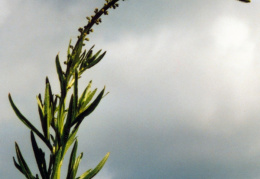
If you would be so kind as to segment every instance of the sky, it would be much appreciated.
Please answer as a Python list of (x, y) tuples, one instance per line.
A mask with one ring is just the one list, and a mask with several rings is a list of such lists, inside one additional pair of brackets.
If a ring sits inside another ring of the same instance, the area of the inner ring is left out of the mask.
[[(250, 3), (242, 3), (235, 0), (219, 0), (215, 1), (201, 0), (153, 0), (128, 0), (120, 3), (119, 9), (109, 11), (109, 16), (105, 16), (101, 25), (95, 27), (86, 46), (88, 49), (95, 43), (95, 50), (107, 51), (105, 58), (96, 66), (86, 72), (79, 82), (81, 92), (91, 79), (93, 88), (103, 89), (104, 84), (109, 93), (90, 116), (85, 119), (78, 134), (79, 147), (77, 151), (85, 153), (79, 167), (78, 175), (98, 164), (107, 152), (111, 153), (106, 164), (95, 179), (200, 179), (204, 178), (215, 179), (260, 179), (260, 33), (259, 17), (260, 1), (254, 0)], [(65, 61), (67, 46), (71, 38), (74, 43), (78, 34), (77, 28), (87, 24), (85, 17), (93, 14), (94, 8), (103, 6), (104, 1), (86, 0), (57, 0), (53, 1), (31, 0), (0, 0), (0, 69), (1, 73), (0, 108), (0, 178), (24, 178), (15, 168), (12, 159), (15, 155), (14, 142), (17, 141), (26, 160), (34, 173), (38, 173), (31, 146), (29, 131), (16, 117), (8, 101), (8, 93), (11, 93), (14, 101), (23, 114), (29, 118), (34, 125), (40, 127), (37, 111), (36, 95), (44, 92), (45, 77), (49, 77), (54, 92), (59, 93), (58, 79), (55, 68), (55, 57), (59, 52), (61, 60)], [(62, 170), (64, 179), (68, 163), (65, 161)]]

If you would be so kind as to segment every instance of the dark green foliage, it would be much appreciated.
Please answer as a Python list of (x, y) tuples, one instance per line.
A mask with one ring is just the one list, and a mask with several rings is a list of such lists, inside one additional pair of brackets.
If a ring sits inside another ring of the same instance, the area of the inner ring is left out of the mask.
[(250, 3), (252, 1), (250, 0), (239, 0), (239, 1), (247, 3)]

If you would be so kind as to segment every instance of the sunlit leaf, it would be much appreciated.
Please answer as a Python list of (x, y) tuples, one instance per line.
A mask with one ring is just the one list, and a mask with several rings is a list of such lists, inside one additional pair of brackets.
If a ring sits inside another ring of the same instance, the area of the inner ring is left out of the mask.
[(101, 100), (103, 96), (105, 89), (106, 88), (104, 88), (97, 97), (86, 110), (79, 114), (76, 118), (72, 123), (73, 126), (75, 124), (78, 123), (80, 124), (84, 118), (94, 111), (97, 106)]
[(87, 66), (87, 68), (91, 68), (92, 67), (102, 60), (103, 57), (105, 56), (106, 52), (105, 52), (98, 57), (92, 62)]
[(88, 173), (84, 174), (86, 175), (82, 174), (84, 175), (79, 178), (82, 179), (90, 179), (94, 177), (102, 168), (106, 162), (108, 158), (110, 153), (107, 153), (103, 159), (101, 161), (96, 167), (96, 168), (92, 170)]
[(45, 143), (49, 148), (51, 151), (52, 147), (47, 139), (32, 125), (22, 114), (15, 105), (12, 99), (10, 93), (9, 96), (9, 100), (11, 105), (17, 116), (27, 127), (38, 135)]
[(44, 132), (45, 136), (49, 141), (50, 135), (50, 130), (49, 130), (52, 118), (51, 107), (50, 86), (50, 85), (47, 81), (46, 84), (45, 95), (44, 102), (44, 106), (45, 122), (44, 120), (45, 124), (45, 127)]
[(73, 167), (75, 163), (77, 150), (78, 144), (77, 140), (76, 139), (70, 156), (70, 158), (68, 168), (67, 179), (69, 179), (73, 178)]

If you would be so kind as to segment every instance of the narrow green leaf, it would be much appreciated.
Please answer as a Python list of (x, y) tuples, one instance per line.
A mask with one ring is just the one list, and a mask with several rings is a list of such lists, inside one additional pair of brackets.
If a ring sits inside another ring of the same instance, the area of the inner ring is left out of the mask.
[(68, 56), (72, 53), (70, 52), (72, 39), (70, 39), (67, 51), (67, 57), (70, 57)]
[(78, 68), (78, 67), (80, 56), (82, 50), (84, 38), (83, 36), (81, 37), (80, 37), (76, 43), (76, 44), (72, 52), (71, 59), (72, 57), (72, 69), (74, 69)]
[(59, 78), (61, 91), (61, 98), (64, 98), (66, 94), (66, 80), (64, 78), (63, 72), (61, 67), (59, 59), (59, 55), (57, 55), (56, 58), (56, 67)]
[(97, 87), (95, 90), (87, 94), (84, 99), (82, 106), (85, 107), (82, 109), (86, 110), (87, 108), (87, 106), (89, 103), (93, 98), (97, 91)]
[(44, 111), (42, 102), (41, 98), (41, 94), (37, 95), (39, 96), (36, 96), (37, 103), (39, 108), (43, 111), (43, 109)]
[(74, 179), (76, 176), (79, 164), (83, 156), (83, 154), (82, 152), (76, 160), (74, 164), (72, 172), (72, 176), (70, 176)]
[(86, 66), (88, 62), (87, 62), (92, 56), (93, 50), (92, 49), (94, 48), (94, 44), (88, 51), (86, 55), (85, 56), (85, 57), (81, 63), (80, 68), (81, 71), (83, 72), (86, 68)]
[(76, 135), (79, 128), (79, 126), (75, 126), (68, 139), (64, 150), (63, 155), (66, 154), (67, 151), (72, 144), (76, 139)]
[[(66, 145), (67, 141), (69, 137), (71, 125), (71, 122), (73, 114), (73, 93), (70, 100), (70, 102), (68, 112), (68, 113), (65, 124), (64, 125), (62, 137), (62, 144), (65, 145)], [(65, 153), (65, 149), (64, 147), (64, 151)]]
[(106, 88), (104, 88), (97, 97), (90, 105), (86, 110), (79, 114), (76, 118), (72, 123), (72, 126), (77, 123), (80, 124), (84, 118), (94, 111), (97, 106), (101, 100), (103, 96), (105, 89)]
[(52, 149), (52, 147), (49, 141), (34, 127), (22, 114), (15, 105), (12, 99), (10, 93), (9, 96), (9, 100), (12, 107), (17, 116), (27, 127), (38, 135), (38, 137), (40, 137), (44, 143), (48, 146), (51, 151)]
[(42, 177), (42, 179), (48, 179), (48, 175), (46, 166), (45, 155), (43, 151), (39, 148), (35, 139), (33, 132), (31, 130), (31, 141), (33, 149), (37, 164), (39, 170)]
[(56, 130), (57, 132), (56, 124), (55, 126), (57, 119), (54, 117), (57, 115), (55, 115), (58, 110), (57, 104), (58, 100), (58, 98), (59, 97), (55, 96), (54, 103), (53, 101), (51, 112), (52, 110), (52, 115), (53, 119), (51, 121), (51, 125), (55, 132)]
[(85, 97), (90, 91), (92, 83), (92, 81), (90, 81), (88, 85), (85, 89), (80, 97), (78, 103), (79, 107), (80, 109), (80, 107), (83, 102), (83, 100), (87, 97)]
[(15, 158), (13, 156), (13, 161), (15, 166), (20, 172), (24, 174), (22, 169), (20, 165), (16, 162)]
[(78, 144), (77, 140), (76, 139), (70, 156), (70, 158), (68, 168), (67, 178), (65, 179), (70, 179), (74, 177), (72, 177), (73, 175), (73, 168), (76, 158), (76, 156)]
[(88, 175), (92, 170), (93, 169), (90, 169), (85, 172), (79, 177), (76, 178), (78, 179), (82, 179)]
[(250, 0), (239, 0), (239, 1), (247, 3), (250, 3), (252, 1)]
[(102, 50), (99, 50), (98, 52), (91, 57), (87, 59), (85, 63), (90, 64), (91, 63), (98, 57)]
[(55, 153), (55, 157), (52, 171), (52, 175), (51, 179), (60, 179), (60, 171), (62, 163), (62, 161), (61, 154), (62, 150), (61, 148)]
[(53, 160), (54, 162), (54, 155), (52, 154), (50, 154), (49, 161), (48, 174), (48, 176), (51, 176), (52, 170), (54, 164)]
[(44, 108), (41, 101), (41, 95), (40, 94), (35, 98), (37, 98), (38, 108), (39, 115), (41, 123), (42, 129), (42, 130), (45, 136), (46, 123), (45, 120), (46, 122), (46, 116), (44, 116)]
[(78, 65), (80, 70), (81, 66), (82, 68), (82, 63), (86, 57), (86, 53), (87, 53), (85, 49), (84, 52), (80, 55), (78, 63), (77, 67)]
[(107, 153), (100, 163), (96, 166), (96, 168), (92, 170), (88, 173), (84, 174), (86, 175), (82, 174), (84, 175), (79, 178), (81, 179), (90, 179), (94, 177), (102, 168), (106, 162), (108, 158), (110, 153)]
[(53, 101), (53, 96), (51, 87), (48, 77), (46, 77), (46, 84), (49, 84), (49, 94), (50, 102), (51, 104), (55, 101)]
[(33, 176), (27, 164), (24, 159), (17, 143), (15, 141), (15, 148), (17, 156), (18, 161), (22, 171), (27, 178), (29, 179), (33, 179)]
[(76, 69), (75, 71), (74, 77), (75, 81), (74, 84), (73, 99), (72, 117), (71, 121), (75, 121), (74, 120), (77, 114), (77, 110), (78, 98), (78, 73)]
[(94, 44), (88, 51), (86, 55), (86, 58), (88, 58), (92, 56), (93, 50), (92, 50), (95, 46)]
[(44, 120), (45, 124), (45, 127), (44, 132), (45, 136), (49, 141), (50, 135), (50, 126), (52, 118), (51, 107), (51, 103), (50, 99), (51, 101), (50, 92), (50, 84), (46, 81), (45, 97), (44, 100), (44, 108), (45, 122)]
[(102, 60), (103, 57), (105, 56), (106, 52), (105, 52), (98, 57), (92, 62), (87, 66), (88, 69), (92, 67)]

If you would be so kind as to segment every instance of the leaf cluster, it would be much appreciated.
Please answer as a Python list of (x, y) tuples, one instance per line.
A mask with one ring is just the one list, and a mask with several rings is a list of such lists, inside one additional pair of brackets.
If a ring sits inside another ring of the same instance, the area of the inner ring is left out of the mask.
[[(36, 98), (37, 99), (38, 111), (41, 124), (41, 130), (36, 128), (20, 111), (15, 104), (10, 94), (9, 95), (9, 100), (12, 107), (17, 116), (31, 131), (31, 141), (34, 154), (41, 178), (46, 179), (60, 179), (60, 171), (64, 157), (70, 147), (73, 146), (70, 156), (69, 164), (66, 179), (89, 179), (95, 176), (102, 168), (109, 156), (108, 152), (100, 163), (93, 169), (88, 170), (80, 176), (76, 177), (79, 164), (83, 156), (82, 152), (77, 158), (77, 151), (78, 143), (76, 135), (80, 125), (84, 119), (94, 111), (104, 96), (105, 92), (105, 88), (95, 97), (97, 89), (91, 90), (92, 81), (91, 80), (81, 95), (78, 94), (78, 83), (81, 76), (86, 70), (96, 65), (105, 56), (106, 52), (98, 51), (94, 53), (93, 51), (94, 45), (88, 50), (83, 50), (84, 42), (88, 40), (87, 36), (93, 31), (92, 29), (93, 25), (97, 25), (102, 22), (100, 16), (108, 14), (108, 9), (118, 7), (118, 0), (107, 0), (103, 7), (99, 11), (96, 7), (94, 16), (88, 17), (88, 24), (83, 28), (79, 28), (80, 34), (76, 43), (73, 47), (70, 40), (67, 52), (67, 60), (63, 63), (67, 66), (63, 70), (58, 54), (55, 61), (60, 87), (60, 94), (53, 94), (51, 86), (48, 77), (46, 78), (44, 95), (39, 94)], [(15, 167), (28, 179), (35, 179), (39, 178), (39, 174), (33, 175), (25, 160), (17, 143), (15, 143), (15, 147), (17, 159), (13, 158)], [(39, 146), (34, 135), (38, 136), (49, 149), (49, 163), (47, 164), (44, 151)], [(71, 88), (73, 90), (71, 95), (68, 94)], [(69, 104), (66, 106), (67, 96)]]

